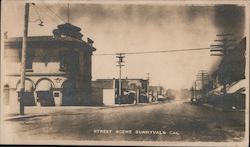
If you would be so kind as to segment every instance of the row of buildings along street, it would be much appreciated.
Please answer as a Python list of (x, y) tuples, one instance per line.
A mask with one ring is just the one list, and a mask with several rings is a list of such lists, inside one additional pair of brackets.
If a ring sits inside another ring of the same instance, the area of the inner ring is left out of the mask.
[[(92, 65), (91, 60), (93, 52), (96, 50), (93, 46), (93, 41), (89, 37), (87, 43), (81, 39), (83, 35), (80, 32), (80, 28), (69, 23), (66, 23), (53, 30), (53, 36), (43, 36), (29, 37), (27, 41), (28, 47), (27, 56), (24, 101), (24, 106), (66, 106), (103, 105), (128, 104), (142, 103), (157, 102), (158, 98), (161, 101), (167, 100), (167, 91), (161, 86), (149, 86), (149, 79), (137, 78), (139, 79), (121, 79), (122, 87), (122, 95), (120, 99), (118, 94), (119, 84), (119, 79), (98, 79), (94, 81), (91, 81), (91, 67)], [(18, 99), (21, 95), (20, 90), (20, 84), (21, 54), (22, 38), (5, 38), (5, 61), (6, 75), (4, 89), (4, 97), (5, 105), (10, 107), (11, 111), (15, 105), (17, 109), (19, 104)]]
[(192, 93), (192, 97), (191, 100), (193, 104), (208, 104), (220, 109), (227, 110), (246, 110), (246, 89), (245, 68), (246, 60), (245, 56), (246, 46), (246, 36), (238, 42), (233, 44), (233, 46), (227, 47), (218, 51), (221, 53), (226, 49), (229, 51), (220, 56), (224, 56), (220, 63), (218, 68), (214, 72), (210, 74), (206, 71), (202, 70), (198, 72), (197, 76), (191, 89)]
[[(119, 79), (97, 79), (91, 82), (91, 58), (94, 51), (96, 50), (93, 46), (93, 42), (89, 37), (87, 42), (81, 40), (82, 35), (80, 32), (81, 29), (69, 23), (57, 26), (59, 27), (53, 31), (54, 36), (41, 36), (28, 38), (28, 46), (26, 68), (26, 73), (24, 99), (24, 106), (59, 106), (94, 105), (105, 105), (126, 104), (145, 103), (161, 101), (172, 99), (175, 97), (170, 95), (171, 90), (168, 91), (161, 86), (153, 86), (149, 85), (149, 79), (137, 78), (139, 79), (128, 79), (130, 78), (121, 79), (122, 95), (120, 99), (118, 94), (119, 86)], [(244, 89), (245, 67), (245, 57), (246, 37), (237, 44), (232, 53), (234, 57), (224, 58), (221, 63), (220, 67), (212, 74), (208, 74), (207, 71), (200, 71), (194, 85), (189, 93), (192, 94), (192, 101), (206, 101), (215, 105), (233, 105), (237, 105), (237, 109), (245, 109), (245, 99), (241, 96)], [(5, 62), (6, 74), (4, 90), (5, 105), (14, 106), (19, 106), (18, 97), (20, 97), (20, 83), (21, 53), (21, 48), (22, 38), (5, 38)], [(229, 96), (231, 100), (219, 100), (218, 96), (221, 97), (223, 88), (222, 82), (224, 75), (228, 75), (227, 88), (231, 94), (236, 96)], [(235, 66), (233, 67), (228, 67), (228, 71), (224, 71), (222, 64)], [(225, 104), (227, 102), (232, 104)]]

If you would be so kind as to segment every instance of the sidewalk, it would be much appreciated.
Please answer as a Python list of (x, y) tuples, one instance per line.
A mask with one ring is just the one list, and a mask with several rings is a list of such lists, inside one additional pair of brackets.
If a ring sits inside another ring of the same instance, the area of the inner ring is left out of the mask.
[(245, 112), (245, 110), (243, 109), (234, 109), (236, 110), (232, 109), (224, 109), (220, 107), (216, 107), (210, 104), (206, 103), (202, 104), (202, 105), (209, 108), (214, 109), (218, 111), (226, 111), (239, 112)]
[(9, 111), (5, 112), (4, 116), (4, 120), (17, 120), (27, 118), (43, 116), (47, 116), (51, 113), (53, 113), (65, 110), (83, 109), (99, 109), (103, 107), (103, 106), (98, 107), (94, 106), (58, 106), (48, 107), (32, 106), (29, 106), (25, 107), (25, 115), (20, 115), (18, 111), (19, 110)]
[(9, 116), (5, 116), (4, 120), (7, 121), (13, 120), (17, 120), (29, 118), (43, 116), (48, 116), (48, 114), (29, 114), (21, 115), (17, 114), (15, 115)]
[(19, 115), (19, 114), (18, 110), (14, 110), (16, 111), (14, 112), (7, 111), (4, 115), (4, 119), (5, 121), (14, 120), (18, 120), (35, 117), (43, 116), (47, 116), (51, 113), (55, 113), (56, 112), (73, 110), (80, 109), (78, 110), (85, 109), (100, 109), (115, 108), (119, 108), (139, 106), (143, 106), (159, 104), (161, 103), (140, 103), (138, 104), (124, 104), (118, 105), (120, 104), (112, 105), (108, 105), (110, 106), (105, 105), (101, 106), (59, 106), (47, 107), (33, 106), (25, 107), (25, 115)]

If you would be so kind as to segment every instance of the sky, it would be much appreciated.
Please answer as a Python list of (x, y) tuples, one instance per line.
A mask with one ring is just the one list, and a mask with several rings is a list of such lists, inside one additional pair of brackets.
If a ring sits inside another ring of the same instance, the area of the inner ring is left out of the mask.
[[(71, 3), (69, 6), (69, 22), (81, 28), (81, 32), (84, 36), (84, 41), (88, 37), (94, 40), (94, 47), (98, 50), (94, 52), (92, 60), (92, 79), (107, 78), (117, 78), (119, 74), (119, 70), (116, 64), (117, 59), (114, 55), (108, 56), (99, 56), (94, 54), (110, 53), (129, 52), (160, 51), (197, 48), (208, 48), (210, 45), (215, 44), (214, 40), (219, 38), (215, 34), (226, 33), (233, 33), (236, 40), (240, 40), (245, 34), (244, 30), (245, 26), (245, 9), (243, 5), (197, 5), (191, 4), (187, 5), (160, 3), (101, 3), (79, 3), (75, 4)], [(222, 57), (210, 56), (210, 50), (168, 53), (143, 54), (133, 55), (125, 55), (125, 65), (122, 69), (122, 77), (135, 78), (148, 78), (146, 73), (150, 73), (150, 85), (160, 85), (166, 88), (178, 89), (191, 87), (199, 70), (206, 70), (210, 73), (216, 69)], [(39, 2), (30, 7), (30, 11), (29, 36), (35, 36), (52, 35), (52, 30), (60, 24), (67, 22), (68, 11), (68, 7), (67, 3), (51, 3)], [(24, 6), (23, 2), (11, 0), (4, 4), (3, 10), (3, 32), (8, 32), (8, 37), (13, 37), (22, 36), (23, 30)], [(45, 26), (39, 27), (37, 22), (32, 22), (40, 17), (43, 21)]]

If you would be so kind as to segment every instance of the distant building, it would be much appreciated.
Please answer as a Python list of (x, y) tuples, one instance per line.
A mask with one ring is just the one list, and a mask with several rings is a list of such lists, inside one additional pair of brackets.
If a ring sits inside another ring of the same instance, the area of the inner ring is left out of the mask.
[[(67, 22), (66, 24), (58, 25), (58, 28), (53, 31), (54, 36), (40, 36), (28, 37), (27, 42), (26, 72), (24, 104), (27, 106), (34, 106), (39, 105), (43, 106), (68, 105), (87, 105), (90, 103), (91, 91), (91, 60), (92, 52), (96, 50), (92, 45), (93, 42), (89, 43), (82, 40), (82, 35), (80, 32), (81, 29)], [(22, 42), (22, 37), (18, 37), (14, 38), (9, 38), (5, 39), (4, 44), (5, 49), (4, 50), (4, 94), (5, 104), (15, 108), (19, 104), (18, 99), (20, 91), (20, 74), (21, 64)]]
[(151, 99), (152, 102), (156, 102), (158, 99), (158, 97), (165, 96), (166, 94), (166, 89), (165, 91), (164, 87), (160, 86), (150, 86), (149, 88)]
[(140, 79), (122, 79), (122, 94), (121, 98), (118, 97), (119, 83), (119, 79), (97, 79), (96, 81), (92, 81), (93, 100), (95, 100), (95, 103), (107, 105), (113, 105), (121, 103), (122, 104), (144, 103), (150, 102), (147, 96), (147, 88), (148, 80)]

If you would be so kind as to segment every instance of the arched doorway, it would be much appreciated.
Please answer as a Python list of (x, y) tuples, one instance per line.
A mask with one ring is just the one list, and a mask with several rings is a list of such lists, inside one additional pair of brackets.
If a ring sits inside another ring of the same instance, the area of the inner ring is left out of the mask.
[[(24, 106), (35, 106), (36, 104), (34, 94), (34, 85), (33, 81), (29, 79), (25, 79), (25, 92), (23, 94), (23, 100)], [(17, 84), (17, 90), (18, 96), (20, 99), (21, 93), (21, 85), (20, 80)]]
[(42, 79), (37, 82), (36, 91), (38, 99), (38, 102), (39, 100), (41, 106), (55, 106), (55, 102), (53, 94), (52, 87), (53, 86), (51, 81), (47, 79)]
[(74, 82), (69, 80), (65, 81), (62, 85), (62, 105), (65, 106), (69, 106), (76, 105), (77, 101), (76, 96), (76, 87)]

